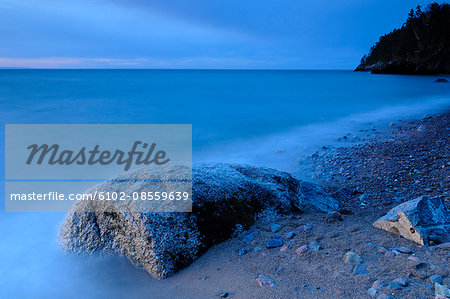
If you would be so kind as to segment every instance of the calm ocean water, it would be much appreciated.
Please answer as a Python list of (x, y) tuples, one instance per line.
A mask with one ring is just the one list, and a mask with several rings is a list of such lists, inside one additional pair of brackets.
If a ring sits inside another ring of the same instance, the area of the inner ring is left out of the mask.
[[(194, 160), (230, 161), (265, 165), (295, 172), (299, 159), (322, 145), (334, 143), (336, 138), (363, 126), (423, 115), (450, 108), (450, 84), (434, 84), (435, 76), (372, 75), (347, 71), (180, 71), (158, 70), (0, 70), (0, 157), (2, 182), (4, 175), (4, 123), (193, 123)], [(138, 295), (160, 288), (170, 282), (156, 282), (144, 273), (134, 269), (122, 258), (81, 258), (65, 255), (59, 251), (55, 237), (64, 215), (57, 213), (0, 213), (0, 297), (14, 296), (79, 297), (87, 294), (91, 296), (114, 297), (131, 293)], [(1, 205), (4, 200), (3, 184), (1, 190)]]

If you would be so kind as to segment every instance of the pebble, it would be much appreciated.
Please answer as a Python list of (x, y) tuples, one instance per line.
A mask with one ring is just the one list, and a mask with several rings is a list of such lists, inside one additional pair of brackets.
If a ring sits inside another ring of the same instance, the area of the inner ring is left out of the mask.
[(369, 274), (369, 272), (365, 267), (365, 266), (358, 264), (356, 264), (352, 272), (353, 275), (360, 275)]
[(298, 254), (300, 254), (304, 253), (308, 251), (308, 247), (307, 245), (303, 245), (301, 246), (297, 249), (296, 250), (295, 252)]
[(299, 226), (297, 229), (300, 231), (308, 231), (312, 230), (312, 227), (309, 225), (301, 225), (303, 226)]
[(259, 277), (257, 279), (258, 284), (262, 287), (268, 287), (272, 288), (276, 287), (277, 284), (276, 283), (271, 277), (264, 275), (259, 275)]
[(386, 287), (386, 284), (383, 282), (379, 280), (377, 280), (372, 284), (372, 288), (374, 288), (378, 290), (380, 290), (385, 287)]
[(281, 225), (273, 223), (272, 222), (269, 226), (270, 230), (274, 233), (275, 233), (281, 230), (282, 226), (281, 228)]
[(392, 249), (395, 250), (401, 253), (409, 254), (413, 254), (415, 252), (410, 249), (406, 247), (399, 247), (397, 248)]
[(367, 291), (367, 293), (368, 295), (373, 298), (374, 297), (375, 297), (378, 291), (378, 290), (372, 287)]
[(280, 252), (287, 252), (288, 251), (288, 247), (285, 245), (284, 245), (280, 248)]
[(267, 241), (266, 245), (268, 248), (272, 248), (281, 247), (283, 245), (283, 241), (279, 239), (272, 239)]
[(248, 243), (254, 240), (254, 236), (256, 233), (256, 231), (250, 233), (248, 233), (243, 236), (243, 241), (247, 243)]
[(426, 127), (424, 125), (420, 125), (417, 129), (417, 131), (421, 132), (426, 130)]
[(318, 251), (323, 248), (320, 244), (314, 241), (315, 242), (311, 242), (308, 248), (309, 250), (314, 251)]
[(388, 250), (384, 247), (380, 246), (379, 248), (378, 246), (378, 251), (381, 253), (386, 253), (387, 251)]
[(435, 286), (435, 295), (440, 296), (446, 297), (450, 297), (450, 289), (446, 286), (442, 285), (438, 283), (435, 283), (434, 288)]
[(343, 219), (342, 214), (336, 211), (331, 211), (324, 217), (324, 221), (328, 223), (334, 223), (332, 222), (342, 221)]
[(443, 279), (442, 276), (438, 275), (433, 275), (428, 278), (428, 279), (430, 282), (442, 284), (443, 283)]
[(248, 253), (248, 250), (244, 248), (239, 250), (239, 255), (242, 256)]
[(257, 246), (252, 250), (255, 251), (261, 251), (263, 248), (261, 246)]
[(396, 282), (400, 284), (401, 286), (406, 287), (408, 285), (409, 281), (407, 278), (401, 277), (402, 278), (398, 278), (392, 281), (395, 282)]
[(221, 298), (227, 298), (229, 295), (229, 293), (227, 292), (223, 292), (218, 296)]
[(430, 268), (426, 263), (418, 263), (420, 264), (413, 265), (410, 269), (411, 274), (416, 277), (422, 279), (426, 279), (432, 275)]
[(285, 237), (287, 239), (291, 239), (296, 236), (295, 232), (292, 231), (287, 233), (286, 232)]
[(398, 290), (400, 290), (402, 287), (400, 283), (393, 281), (389, 283), (388, 286), (389, 289)]
[(347, 264), (358, 264), (362, 263), (363, 260), (362, 259), (359, 255), (353, 252), (347, 252), (343, 257), (344, 262)]

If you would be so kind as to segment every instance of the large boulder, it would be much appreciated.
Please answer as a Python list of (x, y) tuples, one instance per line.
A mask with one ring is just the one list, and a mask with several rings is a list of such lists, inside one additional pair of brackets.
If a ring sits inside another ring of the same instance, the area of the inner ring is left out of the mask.
[[(232, 235), (238, 223), (247, 228), (253, 224), (257, 215), (267, 209), (272, 209), (280, 213), (286, 213), (306, 211), (328, 212), (340, 207), (337, 201), (325, 193), (316, 185), (299, 180), (287, 173), (267, 168), (228, 164), (201, 164), (192, 168), (192, 212), (145, 212), (134, 202), (115, 203), (97, 200), (77, 202), (67, 215), (59, 233), (59, 238), (62, 248), (70, 252), (88, 254), (101, 253), (125, 255), (134, 265), (145, 270), (154, 277), (160, 279), (170, 276), (180, 269), (187, 266), (213, 245), (222, 242)], [(87, 192), (93, 194), (97, 191), (120, 191), (130, 193), (136, 191), (146, 191), (155, 189), (152, 183), (135, 179), (154, 176), (154, 169), (144, 168), (98, 186)], [(171, 173), (182, 173), (183, 169), (175, 169)]]
[(378, 219), (373, 225), (378, 228), (400, 235), (417, 243), (423, 245), (429, 245), (430, 240), (436, 243), (441, 243), (450, 241), (450, 213), (441, 197), (435, 197), (431, 198), (424, 196), (403, 203), (392, 209), (384, 216)]

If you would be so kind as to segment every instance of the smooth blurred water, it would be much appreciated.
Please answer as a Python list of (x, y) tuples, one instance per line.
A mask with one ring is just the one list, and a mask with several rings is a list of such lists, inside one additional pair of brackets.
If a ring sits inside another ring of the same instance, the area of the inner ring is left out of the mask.
[[(394, 119), (420, 116), (450, 107), (450, 84), (434, 84), (435, 76), (372, 75), (347, 71), (256, 71), (122, 70), (0, 70), (0, 142), (1, 182), (4, 177), (4, 123), (193, 123), (194, 161), (208, 160), (260, 164), (295, 172), (298, 161), (303, 154), (325, 144), (363, 124), (387, 121)], [(83, 258), (66, 255), (59, 251), (55, 237), (64, 215), (56, 213), (5, 213), (1, 211), (0, 219), (0, 297), (81, 297), (116, 297), (127, 294), (143, 295), (163, 284), (136, 270), (121, 258)], [(2, 183), (0, 195), (4, 207), (4, 187)]]

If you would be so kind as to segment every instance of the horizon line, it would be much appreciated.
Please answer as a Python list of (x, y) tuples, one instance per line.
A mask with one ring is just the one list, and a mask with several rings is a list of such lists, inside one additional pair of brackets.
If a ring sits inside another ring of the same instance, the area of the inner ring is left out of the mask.
[(175, 71), (179, 70), (194, 71), (198, 70), (199, 71), (354, 71), (354, 69), (328, 69), (298, 68), (44, 68), (22, 67), (0, 67), (0, 71), (3, 70), (160, 70)]

